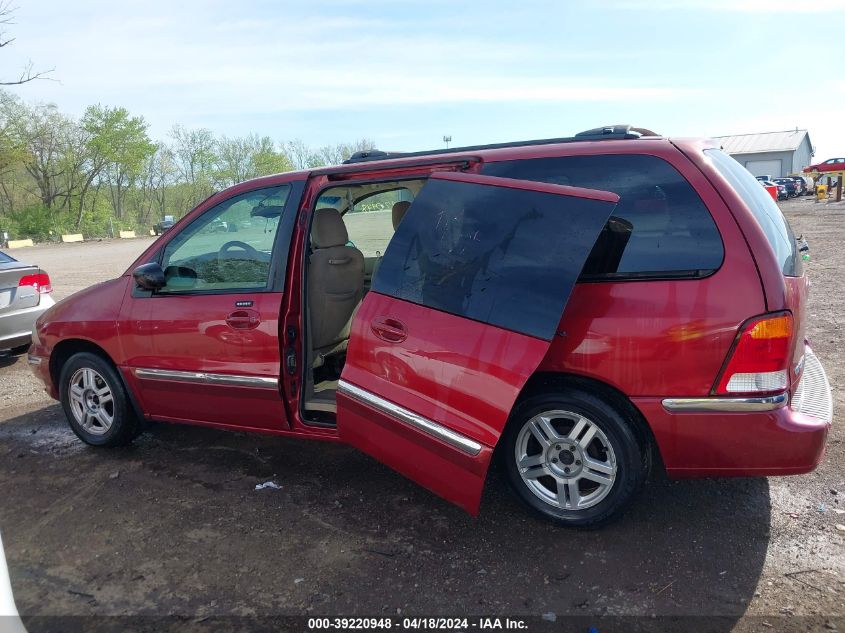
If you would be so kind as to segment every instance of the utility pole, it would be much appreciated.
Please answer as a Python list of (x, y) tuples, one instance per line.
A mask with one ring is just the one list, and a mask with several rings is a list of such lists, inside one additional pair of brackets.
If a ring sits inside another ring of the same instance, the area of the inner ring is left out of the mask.
[(449, 144), (452, 140), (452, 136), (450, 135), (444, 135), (443, 137), (443, 141), (445, 144), (447, 149), (449, 148)]

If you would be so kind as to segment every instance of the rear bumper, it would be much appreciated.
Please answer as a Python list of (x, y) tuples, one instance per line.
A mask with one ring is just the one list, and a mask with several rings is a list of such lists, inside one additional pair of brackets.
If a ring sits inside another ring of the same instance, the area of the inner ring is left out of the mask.
[(824, 454), (826, 440), (832, 417), (832, 399), (829, 384), (821, 364), (808, 346), (805, 353), (805, 367), (801, 382), (792, 398), (786, 397), (772, 403), (770, 410), (755, 410), (721, 411), (701, 409), (679, 410), (665, 405), (666, 401), (659, 398), (634, 398), (633, 402), (649, 421), (669, 477), (758, 476), (799, 474), (812, 471), (820, 462)]
[(5, 350), (29, 344), (31, 340), (31, 333), (33, 325), (38, 317), (55, 303), (48, 293), (40, 296), (39, 305), (27, 308), (0, 314), (0, 350)]

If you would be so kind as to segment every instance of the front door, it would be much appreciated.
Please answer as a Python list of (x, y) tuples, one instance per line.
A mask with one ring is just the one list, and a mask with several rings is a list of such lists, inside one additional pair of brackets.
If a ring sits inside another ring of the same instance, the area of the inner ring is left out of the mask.
[(153, 293), (135, 288), (123, 304), (121, 340), (129, 374), (146, 413), (157, 419), (259, 429), (283, 429), (289, 426), (279, 389), (280, 363), (279, 323), (285, 267), (291, 231), (302, 182), (246, 191), (214, 204), (169, 238), (156, 257), (167, 277), (166, 287)]
[(339, 437), (471, 513), (477, 513), (491, 455), (519, 394), (543, 358), (557, 330), (566, 302), (590, 251), (618, 201), (616, 194), (532, 182), (464, 174), (445, 173), (432, 176), (417, 196), (385, 252), (379, 271), (353, 322), (348, 352), (337, 393)]

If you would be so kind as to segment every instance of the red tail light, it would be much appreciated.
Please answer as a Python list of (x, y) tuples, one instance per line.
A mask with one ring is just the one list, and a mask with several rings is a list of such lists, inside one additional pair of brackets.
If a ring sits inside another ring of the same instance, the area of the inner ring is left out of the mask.
[(789, 313), (779, 313), (752, 319), (745, 324), (730, 354), (728, 362), (717, 383), (716, 393), (724, 395), (731, 394), (776, 392), (785, 390), (788, 386), (789, 367), (792, 349), (793, 329), (793, 320)]
[(36, 290), (36, 292), (44, 294), (52, 292), (51, 281), (48, 274), (42, 272), (37, 274), (27, 275), (20, 278), (18, 287), (31, 286)]

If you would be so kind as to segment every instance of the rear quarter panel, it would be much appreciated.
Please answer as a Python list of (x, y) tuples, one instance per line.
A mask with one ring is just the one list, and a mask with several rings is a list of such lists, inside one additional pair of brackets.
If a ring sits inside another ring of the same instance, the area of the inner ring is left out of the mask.
[(628, 153), (645, 153), (662, 158), (674, 166), (690, 183), (707, 206), (721, 234), (725, 254), (722, 267), (705, 279), (623, 281), (583, 283), (577, 285), (563, 314), (557, 336), (539, 370), (583, 375), (610, 384), (628, 396), (703, 396), (709, 393), (741, 323), (750, 317), (766, 311), (764, 296), (754, 259), (732, 213), (712, 184), (693, 163), (669, 143), (642, 143), (636, 141), (627, 143)]

